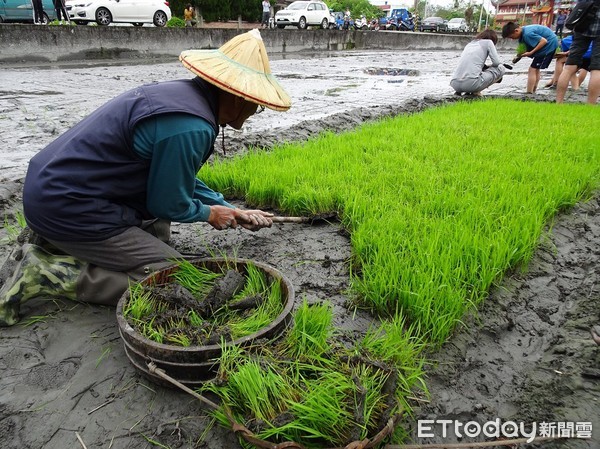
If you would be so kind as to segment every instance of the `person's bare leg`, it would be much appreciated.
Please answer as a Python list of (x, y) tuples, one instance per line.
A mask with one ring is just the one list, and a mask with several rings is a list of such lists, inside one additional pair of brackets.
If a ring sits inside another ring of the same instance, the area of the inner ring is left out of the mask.
[(598, 98), (600, 95), (600, 70), (591, 70), (590, 73), (590, 78), (588, 84), (588, 101), (587, 99), (588, 104), (597, 104)]
[(563, 71), (565, 65), (566, 59), (567, 58), (562, 58), (557, 61), (555, 73), (553, 79), (553, 85), (556, 86), (558, 82), (558, 80)]
[(552, 78), (552, 79), (544, 86), (548, 88), (557, 86), (558, 80), (563, 70), (566, 61), (566, 57), (562, 58), (558, 58), (555, 63), (555, 69)]
[(540, 73), (539, 69), (537, 69), (530, 67), (528, 71), (527, 92), (528, 93), (535, 93), (537, 86), (539, 82)]
[(561, 104), (564, 100), (564, 97), (570, 81), (572, 77), (577, 71), (578, 66), (574, 65), (565, 65), (562, 72), (557, 84), (557, 89), (556, 102)]
[(570, 83), (572, 87), (575, 91), (579, 90), (580, 84), (579, 75), (579, 71), (578, 71), (571, 77), (570, 82)]
[(580, 69), (577, 76), (578, 78), (578, 82), (580, 88), (587, 76), (588, 72), (588, 71), (584, 69)]

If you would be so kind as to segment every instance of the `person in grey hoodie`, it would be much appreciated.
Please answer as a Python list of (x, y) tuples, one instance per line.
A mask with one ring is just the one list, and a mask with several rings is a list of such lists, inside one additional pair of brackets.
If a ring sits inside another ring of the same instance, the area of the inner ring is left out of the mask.
[[(462, 53), (457, 67), (450, 82), (450, 86), (454, 89), (457, 95), (461, 95), (465, 93), (473, 95), (481, 95), (481, 91), (486, 88), (495, 83), (500, 82), (506, 70), (505, 66), (501, 63), (495, 45), (498, 39), (496, 32), (492, 30), (485, 30), (476, 36), (474, 40), (467, 44)], [(485, 65), (489, 56), (491, 62), (491, 66)]]

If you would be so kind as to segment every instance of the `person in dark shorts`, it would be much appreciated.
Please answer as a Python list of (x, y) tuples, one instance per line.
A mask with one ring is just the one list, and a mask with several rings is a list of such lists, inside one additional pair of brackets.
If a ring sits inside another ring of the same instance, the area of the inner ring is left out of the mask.
[(529, 68), (528, 75), (527, 88), (526, 92), (532, 94), (536, 92), (540, 78), (540, 70), (548, 68), (552, 61), (558, 45), (558, 38), (550, 28), (542, 25), (529, 25), (521, 27), (514, 22), (509, 22), (502, 27), (502, 37), (514, 39), (526, 45), (527, 49), (521, 56), (533, 58), (533, 60)]
[(588, 89), (587, 104), (596, 104), (600, 95), (600, 2), (596, 1), (596, 5), (590, 13), (591, 17), (587, 26), (583, 31), (578, 31), (574, 32), (573, 42), (570, 49), (564, 69), (557, 83), (557, 92), (556, 103), (562, 103), (570, 80), (573, 75), (583, 63), (583, 58), (591, 42), (592, 49), (589, 67), (590, 77), (588, 84)]

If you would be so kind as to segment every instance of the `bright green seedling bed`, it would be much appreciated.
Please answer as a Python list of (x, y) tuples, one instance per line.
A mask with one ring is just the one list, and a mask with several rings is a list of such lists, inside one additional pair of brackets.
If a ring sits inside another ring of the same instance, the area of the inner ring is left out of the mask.
[[(527, 265), (543, 233), (556, 214), (593, 195), (600, 181), (600, 120), (600, 109), (583, 105), (563, 105), (505, 100), (452, 103), (414, 115), (391, 118), (340, 135), (326, 134), (302, 144), (286, 145), (269, 152), (259, 151), (204, 167), (199, 176), (209, 185), (229, 197), (243, 198), (252, 206), (277, 209), (293, 215), (337, 213), (349, 233), (353, 256), (348, 267), (354, 301), (396, 326), (404, 326), (406, 331), (397, 333), (394, 345), (407, 349), (395, 367), (413, 374), (396, 395), (405, 398), (411, 388), (419, 385), (423, 347), (436, 348), (444, 342), (468, 312), (475, 310), (507, 272)], [(328, 436), (333, 442), (339, 429), (331, 427)], [(285, 382), (293, 381), (294, 371), (285, 372)], [(298, 433), (312, 434), (310, 430), (297, 428)]]

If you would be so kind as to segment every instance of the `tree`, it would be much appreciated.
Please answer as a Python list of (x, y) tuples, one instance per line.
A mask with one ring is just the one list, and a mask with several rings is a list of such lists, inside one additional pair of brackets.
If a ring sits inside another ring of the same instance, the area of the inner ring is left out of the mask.
[(383, 11), (378, 7), (373, 5), (367, 0), (325, 0), (325, 2), (328, 6), (330, 10), (337, 11), (345, 11), (349, 9), (352, 17), (359, 17), (364, 14), (367, 17), (380, 17), (383, 15)]
[[(201, 13), (204, 19), (209, 22), (218, 21), (237, 20), (239, 16), (244, 20), (254, 22), (260, 21), (262, 14), (262, 7), (259, 0), (196, 0), (192, 0), (193, 5), (199, 7)], [(190, 0), (170, 0), (172, 5), (181, 3), (181, 15), (185, 6)], [(175, 13), (180, 10), (175, 8)]]

